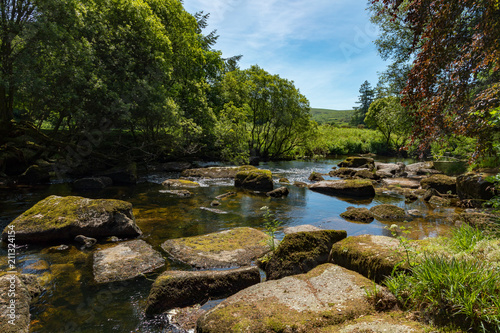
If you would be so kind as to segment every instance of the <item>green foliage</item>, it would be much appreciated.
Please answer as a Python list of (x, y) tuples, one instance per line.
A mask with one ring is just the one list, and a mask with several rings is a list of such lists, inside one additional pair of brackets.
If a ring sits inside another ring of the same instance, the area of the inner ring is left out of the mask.
[(265, 158), (276, 158), (293, 156), (294, 151), (304, 144), (307, 135), (313, 127), (313, 123), (310, 119), (308, 100), (295, 87), (292, 81), (281, 78), (277, 75), (272, 75), (257, 66), (253, 66), (246, 70), (236, 70), (228, 73), (222, 78), (221, 87), (224, 104), (220, 113), (224, 115), (230, 113), (229, 109), (239, 113), (239, 119), (232, 118), (240, 123), (236, 126), (248, 128), (249, 138), (248, 146), (251, 154), (257, 156)]
[(406, 109), (402, 106), (399, 98), (392, 96), (387, 96), (389, 97), (378, 98), (370, 105), (364, 121), (370, 127), (378, 129), (382, 134), (388, 147), (392, 141), (396, 147), (400, 147), (404, 146), (411, 133), (412, 127), (412, 121)]
[(495, 196), (486, 203), (487, 206), (492, 206), (495, 212), (500, 214), (500, 173), (494, 176), (490, 176), (485, 179), (494, 185), (492, 185), (496, 190), (497, 195)]
[(469, 158), (473, 153), (476, 145), (476, 141), (474, 138), (470, 138), (462, 136), (447, 136), (441, 140), (437, 140), (431, 144), (431, 152), (433, 157), (438, 160), (443, 158), (446, 155), (458, 158)]
[(451, 235), (450, 244), (453, 248), (455, 252), (466, 252), (470, 251), (481, 241), (488, 238), (482, 231), (467, 224), (463, 224), (460, 228), (454, 228)]
[(260, 209), (265, 211), (263, 218), (264, 218), (264, 225), (266, 234), (269, 236), (269, 245), (271, 249), (271, 251), (275, 251), (275, 235), (277, 231), (282, 224), (282, 221), (279, 220), (275, 218), (274, 214), (272, 214), (267, 206), (265, 206)]

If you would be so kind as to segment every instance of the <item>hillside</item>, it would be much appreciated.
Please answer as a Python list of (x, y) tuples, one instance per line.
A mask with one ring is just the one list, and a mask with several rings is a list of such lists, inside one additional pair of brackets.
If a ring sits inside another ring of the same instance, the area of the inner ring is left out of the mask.
[(319, 124), (323, 124), (328, 123), (332, 124), (341, 125), (348, 124), (355, 110), (335, 110), (325, 109), (311, 108), (311, 114), (313, 119)]

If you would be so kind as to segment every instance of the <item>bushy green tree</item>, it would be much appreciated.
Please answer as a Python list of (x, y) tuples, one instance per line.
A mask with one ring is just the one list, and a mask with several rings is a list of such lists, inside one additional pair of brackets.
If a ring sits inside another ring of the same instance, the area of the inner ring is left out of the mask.
[(393, 96), (384, 97), (376, 99), (370, 106), (365, 118), (365, 123), (369, 126), (375, 128), (381, 132), (384, 138), (386, 145), (389, 146), (392, 144), (397, 148), (402, 147), (408, 139), (411, 133), (412, 127), (412, 120), (408, 113), (407, 109), (402, 106), (400, 98)]

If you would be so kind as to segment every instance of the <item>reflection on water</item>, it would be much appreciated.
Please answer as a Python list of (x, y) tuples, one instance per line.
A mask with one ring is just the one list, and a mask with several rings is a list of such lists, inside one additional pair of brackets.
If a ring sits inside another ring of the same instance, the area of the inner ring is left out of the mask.
[[(338, 216), (350, 206), (369, 208), (379, 204), (394, 204), (406, 210), (417, 209), (423, 213), (423, 217), (396, 223), (410, 228), (410, 237), (416, 239), (441, 235), (447, 231), (447, 218), (454, 213), (454, 209), (433, 209), (421, 200), (405, 204), (404, 196), (390, 192), (377, 195), (374, 200), (358, 200), (328, 196), (291, 185), (287, 185), (291, 193), (285, 198), (273, 198), (234, 188), (232, 180), (216, 179), (200, 181), (201, 187), (188, 190), (194, 194), (190, 197), (180, 197), (163, 192), (161, 182), (168, 178), (179, 178), (179, 173), (156, 173), (144, 176), (138, 185), (131, 187), (110, 187), (100, 191), (73, 191), (68, 184), (58, 184), (5, 191), (0, 191), (0, 225), (2, 229), (17, 216), (40, 200), (50, 195), (77, 195), (93, 198), (110, 198), (132, 202), (137, 223), (144, 233), (141, 237), (161, 253), (160, 245), (167, 239), (199, 235), (236, 227), (247, 226), (263, 230), (263, 212), (260, 207), (267, 206), (283, 223), (283, 227), (311, 224), (326, 229), (346, 230), (349, 235), (370, 234), (392, 236), (388, 228), (392, 223), (375, 220), (369, 224), (349, 222)], [(146, 321), (142, 310), (155, 273), (129, 281), (100, 286), (93, 283), (92, 268), (92, 250), (81, 250), (74, 244), (70, 244), (70, 249), (63, 252), (51, 252), (35, 246), (28, 246), (18, 249), (18, 270), (38, 275), (46, 290), (32, 309), (32, 319), (31, 332), (169, 332), (164, 317)], [(286, 177), (292, 183), (296, 181), (310, 183), (307, 178), (313, 171), (326, 174), (341, 160), (271, 162), (260, 164), (261, 168), (272, 170), (277, 185), (279, 178)], [(209, 208), (216, 196), (232, 191), (237, 194), (220, 199), (221, 205), (216, 208), (228, 214), (221, 214), (200, 208)], [(190, 269), (180, 263), (168, 261), (164, 269)], [(0, 266), (5, 269), (5, 250), (2, 248)], [(101, 243), (95, 249), (102, 248), (109, 245)], [(279, 232), (276, 237), (282, 238), (283, 234)]]

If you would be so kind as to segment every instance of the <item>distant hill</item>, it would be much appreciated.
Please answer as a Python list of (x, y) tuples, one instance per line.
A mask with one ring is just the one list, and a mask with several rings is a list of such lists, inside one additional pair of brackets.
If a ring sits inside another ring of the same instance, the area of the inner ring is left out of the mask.
[(311, 108), (310, 112), (313, 120), (314, 120), (319, 124), (324, 124), (326, 123), (340, 125), (348, 124), (353, 114), (354, 114), (354, 110), (339, 110), (323, 109)]

